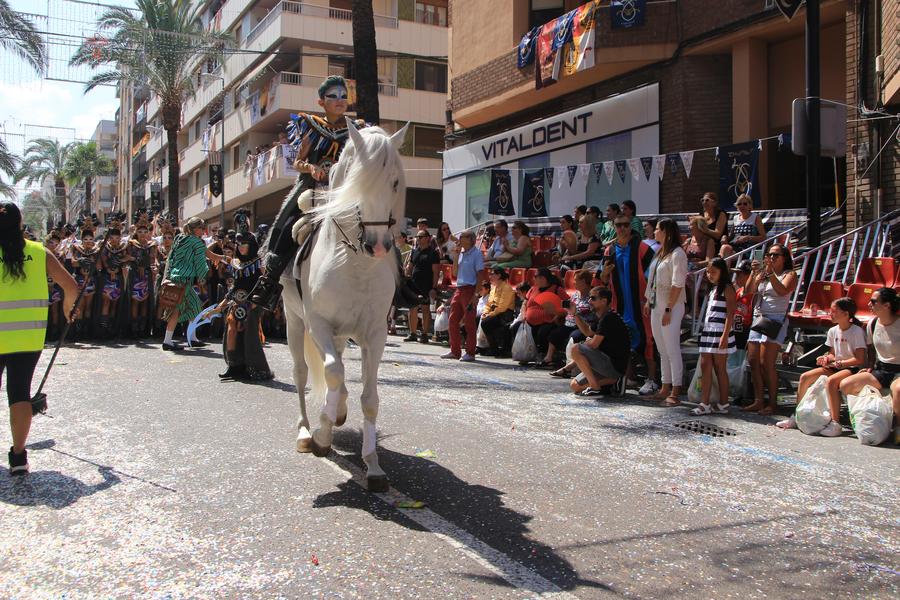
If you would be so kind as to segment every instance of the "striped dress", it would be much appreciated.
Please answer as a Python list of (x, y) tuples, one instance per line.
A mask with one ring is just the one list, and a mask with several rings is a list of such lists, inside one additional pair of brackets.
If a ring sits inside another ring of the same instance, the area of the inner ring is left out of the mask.
[(178, 323), (192, 320), (202, 310), (202, 302), (193, 288), (194, 281), (205, 278), (209, 269), (206, 259), (206, 246), (200, 238), (192, 235), (178, 235), (168, 257), (166, 277), (172, 281), (187, 286), (182, 302), (176, 307), (179, 312)]
[(727, 311), (727, 302), (724, 294), (717, 294), (715, 287), (709, 294), (707, 301), (707, 309), (700, 339), (699, 349), (700, 353), (727, 355), (735, 351), (736, 345), (733, 331), (729, 332), (727, 349), (723, 350), (718, 347), (725, 326)]

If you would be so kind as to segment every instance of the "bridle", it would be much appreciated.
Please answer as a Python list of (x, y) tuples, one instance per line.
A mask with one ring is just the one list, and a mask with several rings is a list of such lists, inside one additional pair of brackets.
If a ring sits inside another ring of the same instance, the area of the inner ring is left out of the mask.
[(357, 254), (363, 249), (369, 254), (373, 254), (372, 249), (365, 242), (365, 230), (366, 226), (374, 227), (381, 226), (386, 226), (389, 228), (397, 223), (390, 213), (388, 220), (384, 221), (363, 221), (361, 211), (357, 210), (356, 217), (356, 224), (358, 228), (357, 242), (354, 244), (338, 222), (336, 218), (332, 217), (332, 221), (340, 232), (343, 238), (340, 242)]

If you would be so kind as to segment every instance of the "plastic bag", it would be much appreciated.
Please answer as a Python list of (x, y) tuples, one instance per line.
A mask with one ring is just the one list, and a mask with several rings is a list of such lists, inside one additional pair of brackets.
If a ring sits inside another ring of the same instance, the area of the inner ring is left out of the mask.
[(521, 362), (530, 362), (537, 359), (537, 349), (533, 337), (531, 327), (528, 323), (523, 322), (519, 327), (512, 345), (511, 354), (513, 360)]
[[(702, 397), (702, 387), (703, 383), (701, 369), (699, 363), (695, 370), (689, 386), (687, 395), (690, 402), (700, 404)], [(718, 386), (714, 370), (712, 371), (711, 382), (712, 387), (709, 399), (710, 405), (719, 403)]]
[(477, 331), (476, 342), (477, 347), (482, 348), (488, 348), (490, 345), (488, 340), (479, 320)]
[(434, 325), (434, 329), (435, 333), (447, 331), (449, 330), (449, 309), (445, 308), (445, 309), (439, 312), (435, 320)]
[(866, 384), (857, 396), (851, 395), (847, 397), (850, 418), (853, 429), (861, 443), (867, 445), (879, 445), (889, 437), (892, 428), (893, 412), (890, 396), (882, 397), (880, 391)]
[(572, 349), (575, 345), (574, 340), (570, 337), (567, 343), (565, 350), (565, 354), (567, 363), (571, 363), (573, 361), (572, 356)]
[(812, 435), (819, 433), (832, 421), (827, 400), (827, 377), (822, 374), (809, 388), (796, 407), (795, 418), (799, 429), (805, 434)]
[(736, 350), (727, 358), (726, 368), (729, 380), (729, 393), (732, 398), (737, 399), (747, 397), (745, 391), (747, 380), (747, 363), (745, 350)]

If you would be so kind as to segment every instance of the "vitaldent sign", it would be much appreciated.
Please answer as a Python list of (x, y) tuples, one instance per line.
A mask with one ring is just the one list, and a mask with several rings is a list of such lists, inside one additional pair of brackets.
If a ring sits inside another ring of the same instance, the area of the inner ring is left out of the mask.
[(451, 178), (471, 171), (514, 161), (533, 155), (585, 142), (600, 137), (654, 123), (659, 120), (658, 84), (653, 84), (511, 130), (507, 132), (445, 151), (443, 155), (444, 179)]

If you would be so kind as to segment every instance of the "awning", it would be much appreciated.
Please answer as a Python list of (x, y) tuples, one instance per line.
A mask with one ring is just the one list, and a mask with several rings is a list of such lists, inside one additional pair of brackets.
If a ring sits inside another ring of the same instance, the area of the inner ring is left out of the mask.
[(272, 54), (266, 58), (246, 76), (243, 79), (241, 86), (242, 88), (250, 85), (257, 80), (265, 77), (267, 73), (271, 75), (276, 74), (273, 72), (268, 70), (273, 61), (277, 58), (278, 54)]

